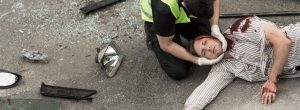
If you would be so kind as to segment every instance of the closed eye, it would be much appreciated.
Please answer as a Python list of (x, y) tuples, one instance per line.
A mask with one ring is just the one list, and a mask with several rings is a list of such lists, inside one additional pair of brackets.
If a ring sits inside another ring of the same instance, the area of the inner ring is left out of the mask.
[(202, 45), (201, 56), (204, 57), (205, 55), (205, 53), (204, 49), (206, 44), (206, 40), (204, 40), (202, 41)]

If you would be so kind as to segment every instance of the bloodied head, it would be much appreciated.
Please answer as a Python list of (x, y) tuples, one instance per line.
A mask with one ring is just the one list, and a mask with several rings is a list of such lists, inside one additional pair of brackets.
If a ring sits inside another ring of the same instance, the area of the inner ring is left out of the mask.
[(197, 56), (206, 58), (210, 59), (214, 59), (216, 58), (223, 53), (222, 49), (222, 45), (220, 41), (214, 37), (213, 36), (203, 35), (196, 38), (196, 39), (192, 41), (190, 46), (190, 50), (193, 54)]

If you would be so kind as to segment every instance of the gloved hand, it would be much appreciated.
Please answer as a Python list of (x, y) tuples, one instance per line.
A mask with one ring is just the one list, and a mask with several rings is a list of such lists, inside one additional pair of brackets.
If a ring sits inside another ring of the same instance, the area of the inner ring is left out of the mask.
[(198, 64), (199, 66), (206, 65), (210, 65), (214, 64), (218, 62), (223, 58), (224, 54), (221, 54), (218, 58), (210, 60), (206, 58), (198, 58)]
[(222, 46), (223, 52), (225, 52), (227, 48), (227, 42), (224, 37), (221, 33), (218, 25), (213, 25), (211, 28), (211, 33), (212, 31), (211, 35), (217, 38), (222, 42)]

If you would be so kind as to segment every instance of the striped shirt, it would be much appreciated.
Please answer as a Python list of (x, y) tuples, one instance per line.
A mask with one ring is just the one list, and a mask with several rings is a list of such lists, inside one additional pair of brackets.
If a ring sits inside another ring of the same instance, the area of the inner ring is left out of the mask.
[[(233, 79), (237, 77), (249, 81), (262, 81), (267, 80), (269, 71), (271, 70), (273, 50), (266, 39), (262, 26), (263, 22), (271, 22), (254, 16), (243, 18), (238, 20), (230, 26), (230, 28), (225, 31), (224, 36), (229, 39), (228, 46), (228, 50), (233, 59), (224, 59), (218, 63), (213, 66), (208, 76), (203, 83), (196, 88), (186, 101), (185, 106), (193, 108), (192, 110), (197, 110), (202, 109), (217, 96), (220, 91), (229, 84)], [(300, 73), (295, 70), (295, 66), (300, 66), (300, 43), (297, 41), (300, 41), (300, 22), (298, 23), (289, 25), (281, 28), (282, 32), (285, 32), (288, 37), (292, 40), (292, 43), (287, 62), (280, 77), (285, 78), (300, 77)]]

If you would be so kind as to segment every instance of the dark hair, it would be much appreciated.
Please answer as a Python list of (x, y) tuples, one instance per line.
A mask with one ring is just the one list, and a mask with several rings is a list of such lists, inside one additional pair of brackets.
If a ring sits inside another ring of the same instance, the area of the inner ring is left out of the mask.
[(211, 18), (213, 15), (214, 11), (213, 6), (213, 1), (215, 0), (184, 0), (184, 3), (186, 8), (189, 12), (190, 14), (199, 18)]
[(196, 54), (194, 46), (195, 39), (193, 39), (189, 41), (188, 51), (193, 55), (198, 56), (196, 57), (200, 57), (200, 56)]

